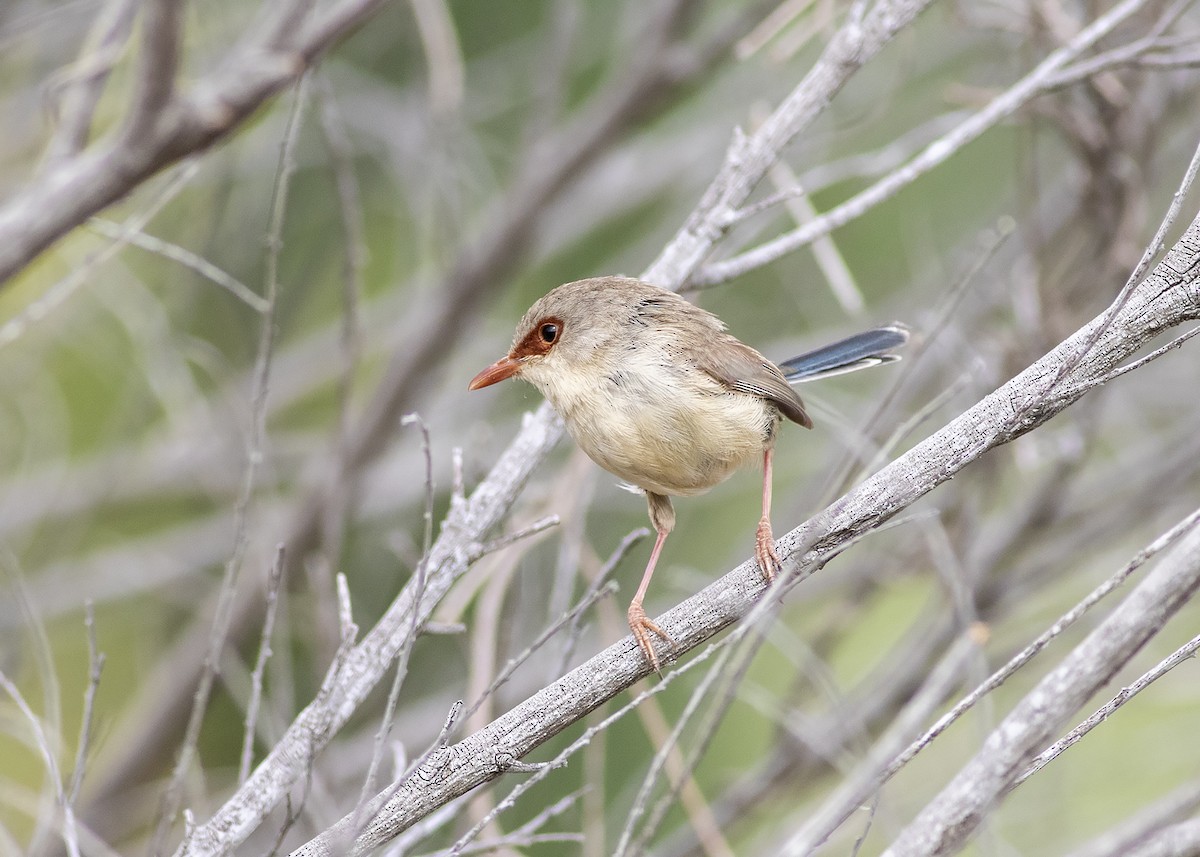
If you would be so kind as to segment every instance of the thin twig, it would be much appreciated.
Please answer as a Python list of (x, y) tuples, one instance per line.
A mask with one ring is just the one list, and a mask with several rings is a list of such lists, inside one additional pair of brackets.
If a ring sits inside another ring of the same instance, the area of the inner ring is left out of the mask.
[(1045, 631), (963, 698), (881, 769), (877, 777), (859, 780), (855, 788), (840, 797), (841, 811), (824, 815), (821, 824), (809, 823), (794, 841), (789, 853), (804, 853), (805, 847), (813, 847), (822, 842), (848, 819), (856, 809), (990, 692), (1001, 686), (1056, 638), (1080, 619), (1093, 607), (1120, 586), (1149, 560), (1175, 543), (1200, 523), (1200, 509), (1183, 519), (1140, 551), (1124, 566), (1058, 619)]
[(229, 292), (258, 313), (265, 313), (268, 308), (267, 301), (243, 283), (202, 256), (173, 243), (140, 231), (135, 231), (128, 226), (97, 217), (89, 220), (87, 225), (91, 230), (119, 242), (116, 246), (128, 244), (169, 259), (193, 271)]
[(764, 266), (810, 243), (817, 238), (857, 218), (946, 160), (957, 151), (1012, 114), (1045, 89), (1047, 83), (1057, 71), (1101, 40), (1123, 22), (1146, 5), (1147, 0), (1125, 0), (1089, 25), (1067, 44), (1055, 51), (1019, 81), (950, 132), (932, 143), (908, 163), (818, 218), (756, 247), (725, 260), (706, 265), (692, 276), (690, 286), (697, 289), (712, 287)]
[[(31, 732), (46, 768), (49, 784), (53, 791), (56, 803), (65, 811), (68, 807), (67, 798), (51, 742), (44, 729), (41, 722), (17, 687), (0, 668), (0, 689), (4, 690), (13, 700), (29, 724)], [(70, 857), (80, 857), (73, 814), (68, 812), (65, 816), (66, 821), (61, 832)]]
[[(1188, 166), (1151, 242), (1147, 245), (1138, 263), (1130, 274), (1117, 297), (1106, 310), (1101, 321), (1071, 359), (1059, 366), (1050, 384), (1051, 390), (1071, 373), (1088, 354), (1105, 333), (1132, 296), (1135, 289), (1150, 268), (1152, 261), (1166, 249), (1165, 238), (1177, 218), (1184, 199), (1200, 170), (1200, 142), (1198, 142)], [(1038, 404), (1033, 397), (1029, 397), (1015, 408), (1011, 421), (1014, 427), (1020, 426), (1028, 413)]]
[(560, 521), (558, 515), (552, 514), (541, 517), (528, 525), (491, 540), (473, 545), (469, 548), (469, 555), (472, 562), (486, 555), (503, 549), (559, 525)]
[(0, 326), (0, 348), (9, 345), (18, 339), (33, 325), (39, 322), (64, 303), (91, 277), (98, 266), (117, 254), (124, 245), (133, 241), (132, 236), (140, 234), (145, 225), (193, 179), (199, 170), (199, 160), (189, 160), (179, 165), (165, 180), (162, 188), (145, 208), (125, 220), (121, 236), (93, 254), (46, 290), (39, 298), (28, 305), (17, 315)]
[(98, 12), (78, 57), (49, 87), (49, 96), (54, 99), (58, 122), (55, 133), (46, 150), (43, 167), (54, 167), (59, 162), (83, 149), (86, 144), (96, 106), (113, 69), (125, 46), (140, 4), (137, 0), (109, 0)]
[(1193, 527), (1162, 557), (1127, 597), (1024, 696), (987, 738), (978, 752), (900, 833), (885, 853), (888, 857), (914, 857), (919, 854), (950, 853), (958, 849), (988, 815), (984, 808), (996, 807), (1037, 752), (1073, 713), (1117, 672), (1176, 614), (1200, 587), (1200, 528)]
[[(590, 584), (588, 590), (585, 594), (585, 599), (606, 585), (615, 572), (628, 551), (640, 541), (650, 535), (649, 528), (641, 527), (632, 531), (625, 536), (606, 561)], [(561, 657), (554, 675), (558, 676), (564, 674), (572, 657), (582, 631), (582, 611), (573, 618), (563, 644)]]
[(268, 308), (263, 314), (253, 374), (252, 413), (243, 478), (234, 513), (234, 548), (224, 570), (203, 670), (196, 688), (185, 734), (173, 771), (160, 803), (150, 854), (161, 854), (179, 807), (184, 779), (190, 769), (231, 619), (232, 608), (244, 555), (249, 543), (249, 513), (259, 468), (265, 456), (266, 434), (266, 408), (272, 358), (274, 352), (279, 255), (282, 248), (282, 232), (291, 175), (295, 167), (294, 152), (306, 100), (306, 76), (298, 86), (281, 147), (267, 241), (265, 300)]
[(89, 598), (85, 603), (85, 627), (88, 641), (89, 663), (89, 680), (84, 696), (84, 702), (74, 768), (67, 794), (67, 807), (72, 810), (82, 785), (94, 726), (94, 703), (106, 657), (98, 648), (95, 624), (94, 607)]
[[(375, 736), (372, 754), (367, 773), (363, 781), (355, 811), (354, 836), (358, 833), (363, 813), (370, 797), (375, 790), (375, 780), (383, 757), (387, 739), (390, 734), (401, 687), (406, 676), (411, 651), (420, 630), (418, 615), (414, 610), (406, 638), (398, 654), (395, 674), (388, 695), (383, 716)], [(422, 553), (415, 570), (416, 588), (414, 597), (419, 601), (424, 595), (427, 581), (428, 565), (432, 543), (433, 519), (433, 508), (435, 492), (431, 445), (428, 427), (419, 414), (411, 413), (402, 418), (401, 425), (416, 425), (421, 433), (424, 462), (425, 502), (423, 513), (423, 530)]]
[(511, 676), (517, 669), (562, 629), (569, 624), (573, 627), (583, 613), (599, 600), (618, 591), (615, 582), (610, 581), (597, 589), (590, 589), (579, 602), (548, 626), (521, 652), (509, 659), (493, 680), (465, 712), (464, 719), (468, 718), (478, 710)]
[(268, 573), (264, 619), (257, 656), (251, 675), (251, 691), (247, 702), (243, 728), (243, 742), (240, 760), (238, 782), (243, 783), (248, 777), (253, 759), (254, 738), (257, 726), (257, 718), (262, 695), (263, 677), (267, 663), (272, 654), (271, 645), (279, 593), (282, 583), (286, 548), (281, 544), (277, 547), (275, 559)]
[(1162, 346), (1139, 359), (1111, 371), (1099, 378), (1088, 381), (1071, 390), (1069, 394), (1073, 395), (1077, 392), (1083, 392), (1105, 384), (1127, 373), (1135, 370), (1177, 348), (1195, 336), (1200, 333), (1200, 326), (1196, 326), (1181, 334)]
[(1200, 649), (1200, 635), (1199, 634), (1123, 689), (1108, 702), (1058, 741), (1038, 756), (1030, 766), (1013, 783), (1012, 788), (1019, 786), (1076, 743), (1131, 699), (1155, 681), (1186, 660), (1193, 658)]

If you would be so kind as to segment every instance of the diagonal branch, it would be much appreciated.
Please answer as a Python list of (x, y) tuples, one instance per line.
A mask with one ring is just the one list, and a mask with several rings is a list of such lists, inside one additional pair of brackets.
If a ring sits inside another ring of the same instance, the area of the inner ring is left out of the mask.
[[(283, 798), (316, 752), (339, 730), (378, 681), (401, 648), (415, 617), (419, 628), (451, 585), (464, 573), (487, 533), (503, 519), (529, 476), (562, 436), (562, 423), (545, 404), (526, 419), (524, 427), (467, 502), (455, 502), (429, 557), (427, 585), (419, 598), (412, 584), (404, 589), (379, 622), (348, 656), (331, 692), (302, 711), (282, 739), (241, 788), (209, 821), (196, 829), (181, 854), (208, 854), (223, 851), (242, 841)], [(932, 0), (881, 0), (864, 20), (852, 19), (836, 37), (818, 64), (821, 74), (810, 73), (764, 125), (748, 140), (739, 137), (746, 149), (735, 147), (682, 236), (691, 250), (682, 256), (668, 250), (650, 270), (660, 284), (679, 286), (690, 273), (683, 256), (699, 261), (724, 230), (723, 213), (742, 203), (786, 144), (825, 106), (850, 76)], [(542, 159), (536, 181), (523, 187), (524, 195), (539, 199), (551, 198), (617, 129), (644, 108), (646, 87), (635, 87), (589, 121), (577, 148), (567, 147), (553, 165)], [(380, 395), (368, 410), (349, 456), (348, 467), (360, 466), (376, 452), (391, 424), (387, 417), (408, 392), (413, 355), (388, 371), (399, 380), (385, 379)], [(463, 270), (451, 276), (455, 291), (484, 277), (494, 278), (495, 266), (481, 266), (489, 251), (463, 260)], [(513, 240), (495, 250), (498, 264), (509, 265), (508, 249), (525, 241), (534, 223), (533, 212), (515, 224)], [(522, 213), (531, 208), (523, 196), (511, 205)], [(289, 542), (292, 556), (302, 552)]]
[(1094, 692), (1104, 686), (1200, 587), (1200, 530), (1193, 530), (1159, 562), (1142, 583), (1013, 709), (989, 737), (980, 751), (900, 835), (885, 853), (886, 857), (953, 853), (958, 851), (984, 818), (988, 809), (1016, 784), (1035, 754)]
[(321, 54), (384, 4), (386, 0), (341, 0), (282, 45), (273, 27), (266, 27), (230, 54), (212, 77), (199, 81), (190, 93), (173, 93), (173, 77), (177, 61), (179, 0), (156, 0), (142, 23), (146, 33), (144, 59), (128, 123), (122, 132), (50, 167), (0, 207), (0, 285), (4, 284), (42, 252), (95, 213), (127, 196), (144, 180), (185, 157), (201, 151), (233, 134), (260, 106), (297, 79)]
[[(1177, 243), (1115, 313), (1103, 312), (1027, 369), (779, 542), (780, 555), (801, 561), (800, 578), (820, 568), (848, 544), (901, 511), (990, 450), (1029, 432), (1082, 397), (1087, 381), (1112, 370), (1164, 330), (1200, 315), (1200, 214)], [(504, 759), (519, 759), (652, 672), (637, 647), (628, 636), (466, 739), (437, 752), (411, 777), (389, 790), (375, 820), (356, 841), (352, 853), (362, 853), (384, 843), (448, 801), (505, 772)], [(673, 658), (691, 650), (752, 611), (765, 587), (753, 561), (748, 561), (656, 620), (676, 643)], [(295, 853), (307, 857), (329, 854), (331, 843), (340, 842), (345, 820)], [(548, 413), (544, 405), (538, 416), (530, 419), (517, 442)], [(1060, 380), (1055, 377), (1062, 366), (1071, 367)], [(494, 491), (488, 480), (481, 488)]]

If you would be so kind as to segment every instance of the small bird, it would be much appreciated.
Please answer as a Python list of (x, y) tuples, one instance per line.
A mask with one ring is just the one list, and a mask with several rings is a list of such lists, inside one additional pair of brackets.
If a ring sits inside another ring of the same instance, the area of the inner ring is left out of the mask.
[(763, 471), (762, 514), (755, 535), (755, 557), (768, 582), (781, 570), (770, 523), (772, 455), (778, 428), (784, 418), (810, 429), (813, 424), (790, 382), (832, 375), (900, 359), (889, 351), (907, 342), (908, 330), (899, 324), (873, 329), (777, 365), (730, 334), (715, 315), (664, 289), (634, 278), (606, 276), (563, 284), (536, 301), (519, 322), (510, 352), (474, 377), (467, 389), (476, 390), (515, 376), (530, 382), (549, 400), (584, 453), (603, 468), (645, 493), (657, 538), (628, 615), (629, 628), (649, 663), (660, 670), (650, 633), (673, 645), (671, 638), (644, 613), (643, 600), (664, 543), (676, 522), (670, 497), (702, 494), (726, 479), (740, 466), (761, 459)]

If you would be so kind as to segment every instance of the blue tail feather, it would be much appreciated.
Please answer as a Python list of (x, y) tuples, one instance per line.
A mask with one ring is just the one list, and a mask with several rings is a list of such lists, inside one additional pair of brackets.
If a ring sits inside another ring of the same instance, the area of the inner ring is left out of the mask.
[(805, 353), (779, 364), (780, 368), (789, 382), (805, 381), (839, 374), (898, 360), (900, 356), (890, 352), (906, 343), (910, 334), (906, 327), (898, 323), (893, 324), (860, 333)]

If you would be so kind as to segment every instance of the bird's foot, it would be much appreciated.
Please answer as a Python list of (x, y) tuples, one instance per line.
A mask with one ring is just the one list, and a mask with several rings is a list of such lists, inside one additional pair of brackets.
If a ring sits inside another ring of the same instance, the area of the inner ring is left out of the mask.
[(756, 532), (755, 555), (760, 569), (768, 583), (772, 582), (782, 569), (782, 563), (776, 551), (770, 520), (765, 516), (760, 519)]
[(661, 675), (660, 662), (654, 650), (650, 637), (651, 632), (671, 646), (675, 645), (674, 640), (656, 624), (647, 618), (644, 608), (640, 602), (635, 602), (630, 605), (628, 612), (628, 622), (635, 640), (653, 669)]

